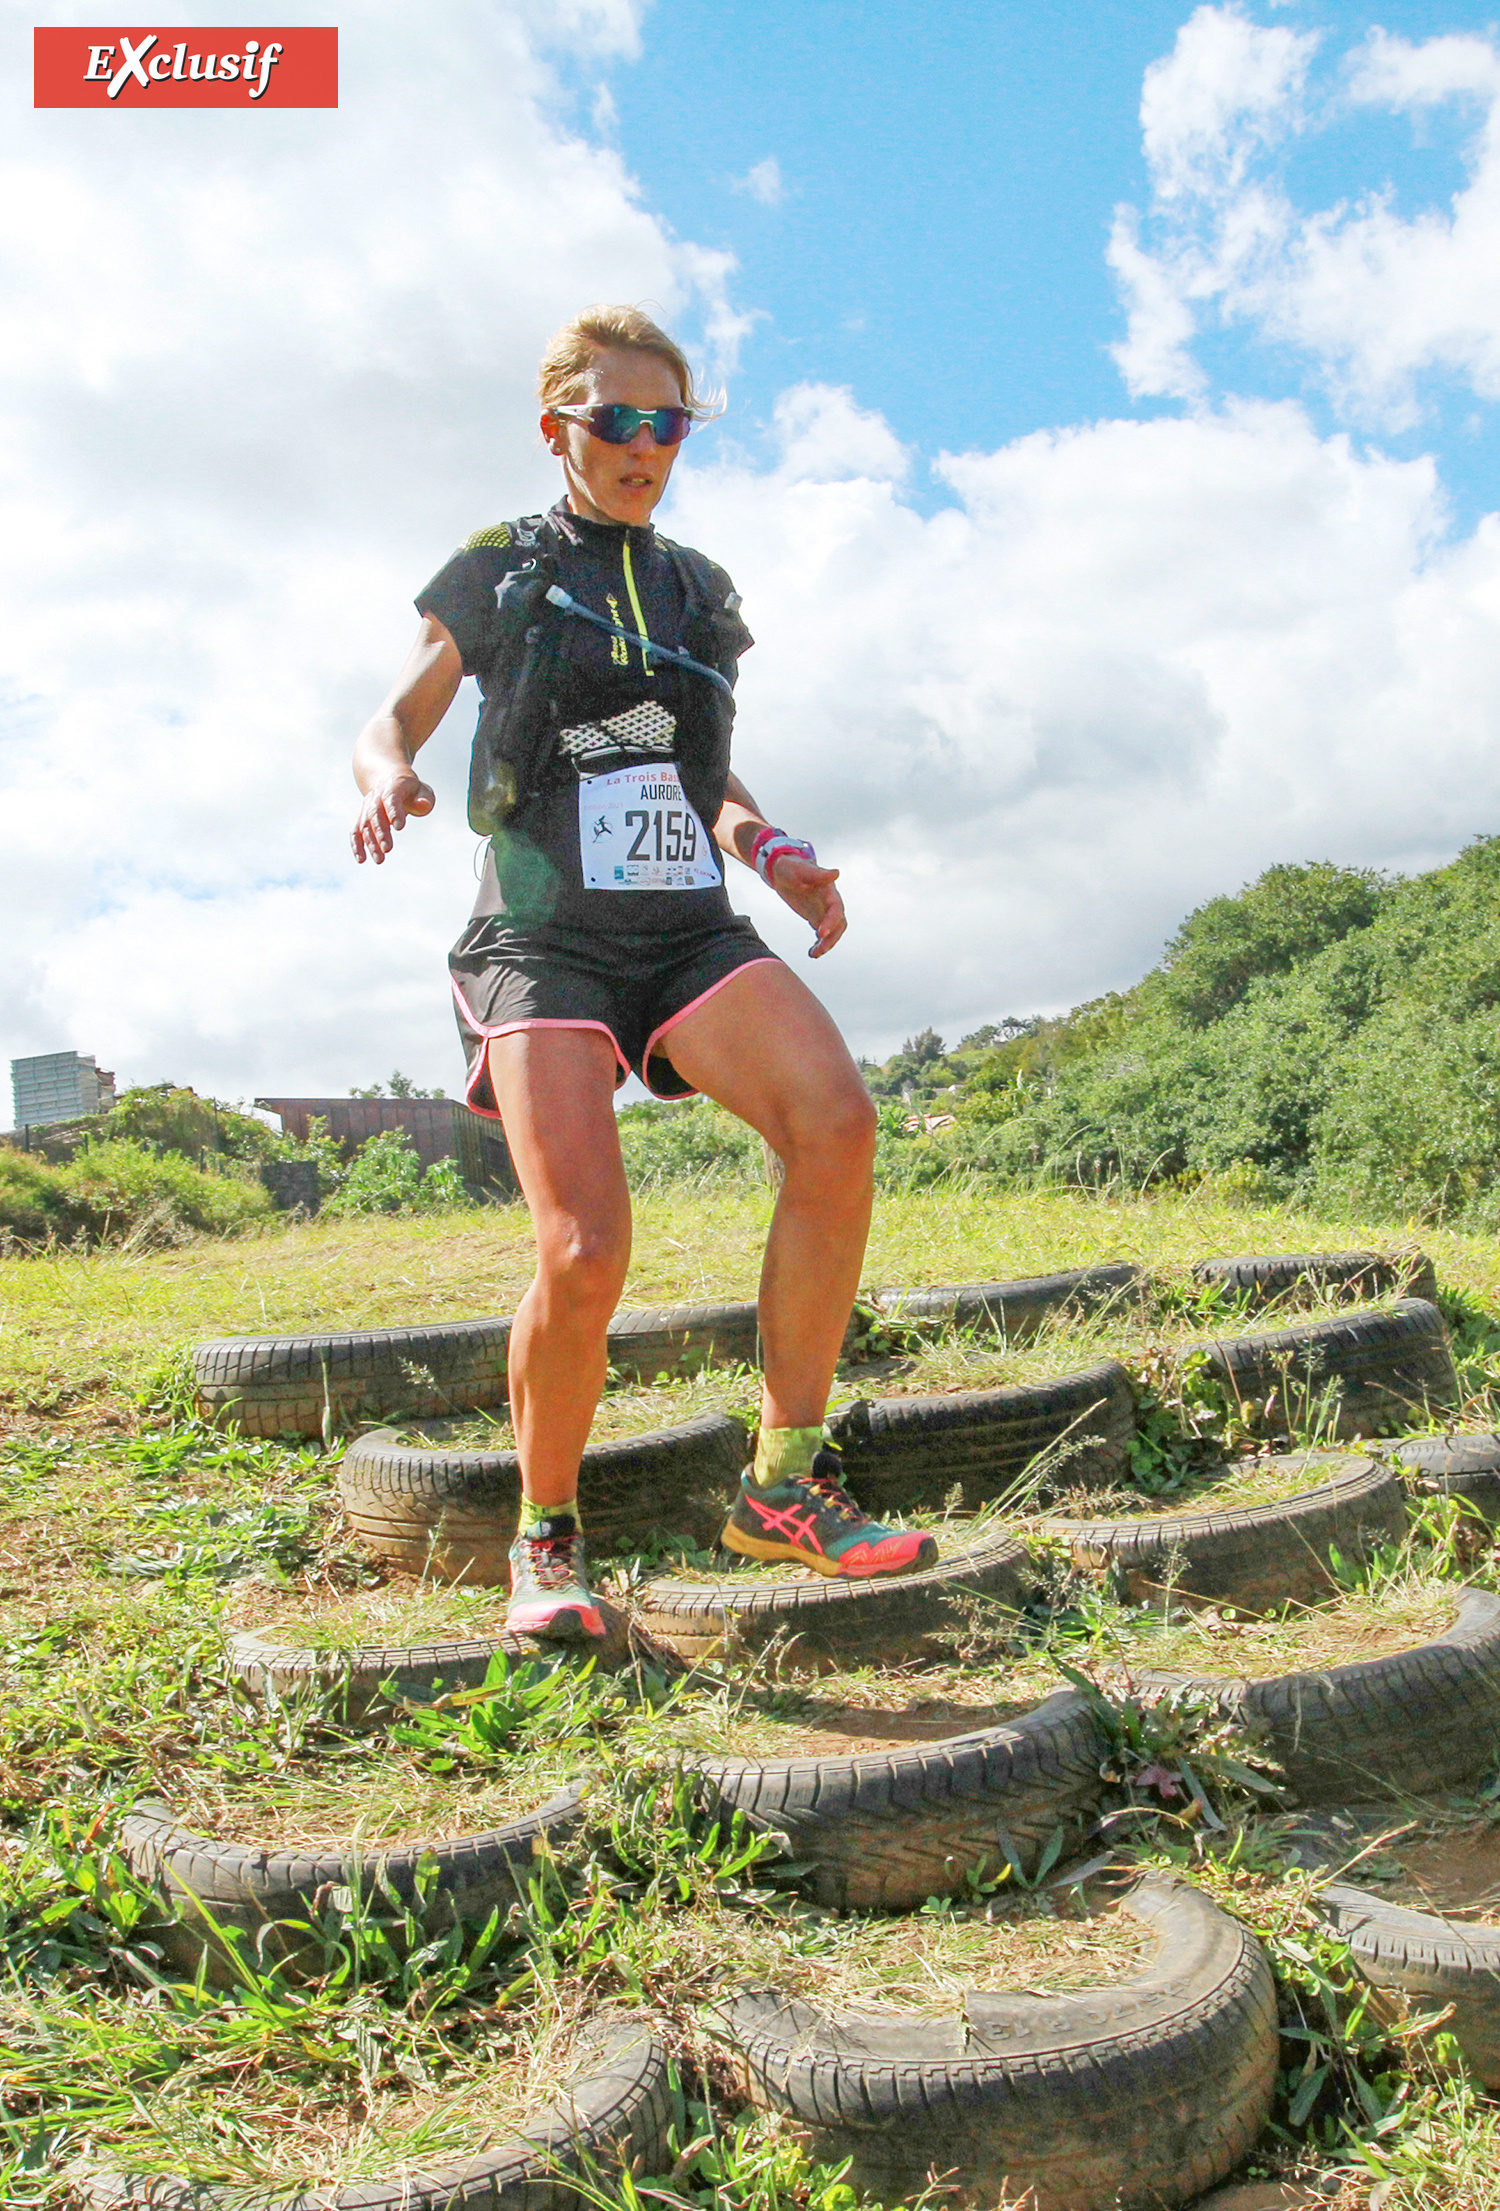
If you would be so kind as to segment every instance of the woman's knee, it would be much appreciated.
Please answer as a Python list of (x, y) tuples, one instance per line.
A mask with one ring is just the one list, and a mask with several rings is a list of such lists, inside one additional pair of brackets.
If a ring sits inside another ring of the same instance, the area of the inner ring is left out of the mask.
[(876, 1106), (861, 1082), (841, 1085), (807, 1109), (791, 1114), (783, 1143), (777, 1145), (788, 1171), (803, 1167), (826, 1174), (831, 1171), (861, 1177), (867, 1174), (874, 1158), (878, 1122)]
[(548, 1300), (581, 1311), (601, 1309), (608, 1315), (614, 1309), (627, 1272), (630, 1248), (629, 1232), (611, 1224), (588, 1224), (574, 1221), (538, 1234), (537, 1285)]

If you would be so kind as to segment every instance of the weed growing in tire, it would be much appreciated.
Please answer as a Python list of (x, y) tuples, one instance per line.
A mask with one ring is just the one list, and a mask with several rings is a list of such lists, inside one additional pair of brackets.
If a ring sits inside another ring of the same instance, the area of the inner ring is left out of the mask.
[(1163, 1348), (1145, 1352), (1132, 1378), (1138, 1425), (1128, 1453), (1132, 1482), (1148, 1496), (1174, 1496), (1228, 1455), (1235, 1441), (1235, 1408), (1210, 1369), (1207, 1354), (1198, 1349), (1178, 1358)]

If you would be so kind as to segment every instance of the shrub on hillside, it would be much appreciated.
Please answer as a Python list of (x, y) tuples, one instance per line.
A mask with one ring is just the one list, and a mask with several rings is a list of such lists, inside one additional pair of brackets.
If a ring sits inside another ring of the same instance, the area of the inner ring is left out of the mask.
[(666, 1183), (764, 1183), (764, 1153), (759, 1135), (713, 1102), (701, 1099), (677, 1104), (652, 1102), (624, 1107), (617, 1119), (627, 1179), (634, 1190)]
[(996, 1053), (971, 1084), (966, 1112), (1004, 1120), (1003, 1154), (1020, 1170), (1086, 1183), (1246, 1171), (1263, 1190), (1344, 1207), (1370, 1204), (1400, 1213), (1488, 1224), (1500, 1210), (1500, 839), (1481, 838), (1448, 867), (1404, 881), (1326, 866), (1274, 868), (1235, 899), (1215, 899), (1187, 920), (1160, 967), (1113, 1004), (1102, 1023), (1097, 1004), (1051, 1025), (1047, 1054), (1027, 1065), (1014, 1042)]
[(86, 1227), (63, 1185), (60, 1171), (7, 1146), (0, 1148), (0, 1244), (14, 1240), (28, 1247), (43, 1245), (51, 1239), (67, 1240)]
[(286, 1142), (269, 1125), (214, 1098), (199, 1097), (192, 1089), (166, 1083), (128, 1089), (101, 1120), (98, 1133), (104, 1140), (119, 1137), (154, 1148), (172, 1151), (196, 1163), (206, 1155), (256, 1162), (285, 1154)]
[(155, 1153), (144, 1144), (118, 1139), (95, 1144), (56, 1172), (63, 1196), (90, 1237), (99, 1240), (129, 1238), (162, 1245), (182, 1241), (193, 1233), (228, 1235), (238, 1234), (270, 1217), (274, 1211), (267, 1191), (247, 1173), (205, 1173), (174, 1153)]
[(468, 1207), (472, 1204), (454, 1161), (442, 1160), (424, 1170), (407, 1132), (401, 1128), (379, 1132), (361, 1145), (338, 1190), (323, 1211), (334, 1217), (357, 1217), (384, 1214), (426, 1214)]

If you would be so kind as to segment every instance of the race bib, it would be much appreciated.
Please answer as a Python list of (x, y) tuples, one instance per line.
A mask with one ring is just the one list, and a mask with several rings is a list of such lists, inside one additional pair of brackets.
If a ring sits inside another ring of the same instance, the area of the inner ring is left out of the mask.
[(675, 762), (641, 769), (622, 769), (579, 781), (579, 829), (583, 884), (588, 888), (611, 890), (688, 890), (717, 887), (721, 879), (707, 831), (684, 794)]

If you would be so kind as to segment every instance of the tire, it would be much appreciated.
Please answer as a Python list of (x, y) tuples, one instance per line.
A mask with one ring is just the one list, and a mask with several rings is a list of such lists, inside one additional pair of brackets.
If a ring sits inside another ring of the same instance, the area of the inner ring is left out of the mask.
[[(584, 2211), (598, 2201), (598, 2187), (574, 2188), (565, 2176), (581, 2170), (661, 2172), (671, 2163), (668, 2139), (677, 2100), (671, 2085), (668, 2052), (649, 2020), (639, 2016), (601, 2023), (581, 2037), (577, 2066), (559, 2094), (522, 2135), (503, 2140), (449, 2171), (355, 2184), (330, 2192), (318, 2190), (295, 2199), (304, 2205), (316, 2199), (321, 2211), (459, 2211)], [(271, 2206), (250, 2206), (241, 2187), (220, 2191), (194, 2180), (102, 2173), (78, 2180), (81, 2195), (99, 2211), (271, 2211)], [(274, 2204), (285, 2211), (291, 2199), (278, 2191)]]
[(1044, 1452), (1069, 1484), (1111, 1484), (1124, 1470), (1136, 1423), (1133, 1393), (1124, 1367), (1109, 1359), (1076, 1375), (1042, 1383), (930, 1396), (856, 1401), (833, 1414), (827, 1428), (842, 1450), (848, 1487), (861, 1503), (876, 1511), (886, 1501), (895, 1509), (942, 1505), (956, 1486), (967, 1509), (1011, 1496)]
[[(352, 1907), (340, 1897), (361, 1898), (370, 1916), (383, 1921), (393, 1903), (413, 1911), (425, 1933), (458, 1924), (482, 1924), (495, 1909), (503, 1914), (521, 1897), (540, 1856), (560, 1850), (582, 1825), (582, 1788), (574, 1785), (524, 1817), (492, 1830), (445, 1842), (363, 1851), (273, 1849), (216, 1841), (178, 1824), (166, 1805), (142, 1803), (121, 1824), (121, 1853), (134, 1877), (157, 1890), (170, 1908), (170, 1918), (151, 1931), (171, 1959), (191, 1973), (205, 1957), (215, 1979), (228, 1970), (223, 1935), (243, 1937), (252, 1955), (268, 1954), (293, 1966), (321, 1955), (322, 1945), (307, 1933), (307, 1922), (330, 1900), (342, 1911)], [(393, 1940), (400, 1941), (400, 1910), (387, 1926)]]
[[(483, 1318), (432, 1325), (280, 1338), (230, 1338), (195, 1345), (192, 1360), (202, 1414), (222, 1424), (234, 1420), (247, 1435), (324, 1437), (364, 1420), (440, 1418), (505, 1405), (510, 1320)], [(754, 1363), (759, 1354), (755, 1304), (703, 1304), (616, 1313), (608, 1332), (609, 1361), (621, 1373), (647, 1380), (707, 1363)]]
[(1146, 1285), (1145, 1271), (1131, 1263), (1115, 1263), (1039, 1278), (920, 1289), (876, 1290), (868, 1300), (881, 1315), (904, 1324), (948, 1324), (1018, 1343), (1036, 1334), (1049, 1316), (1058, 1311), (1085, 1312), (1139, 1297)]
[(1399, 1907), (1355, 1887), (1336, 1883), (1323, 1890), (1317, 1901), (1339, 1938), (1348, 1944), (1351, 1961), (1364, 1979), (1384, 1996), (1408, 1999), (1420, 2010), (1452, 2008), (1442, 2027), (1455, 2038), (1471, 2071), (1486, 2090), (1500, 2090), (1500, 1929), (1456, 1923), (1443, 1917)]
[(1037, 2211), (1083, 2211), (1181, 2204), (1225, 2177), (1253, 2145), (1269, 2116), (1278, 2060), (1277, 2002), (1270, 1966), (1256, 1937), (1190, 1885), (1147, 1877), (1123, 1902), (1158, 1935), (1156, 1956), (1131, 1979), (1105, 1987), (1050, 1996), (973, 1994), (961, 2014), (938, 2019), (864, 2010), (834, 2015), (771, 1990), (750, 1990), (709, 2015), (709, 2032), (724, 2045), (751, 2099), (811, 2128), (814, 2154), (833, 2163), (852, 2158), (851, 2179), (889, 2203), (912, 2200), (934, 2172), (972, 2200), (1034, 2203)]
[(1028, 1872), (1058, 1829), (1070, 1834), (1094, 1815), (1106, 1790), (1099, 1769), (1109, 1747), (1100, 1722), (1086, 1700), (1070, 1691), (1052, 1696), (1019, 1719), (999, 1726), (887, 1753), (760, 1762), (695, 1756), (684, 1762), (700, 1802), (710, 1813), (726, 1819), (739, 1810), (752, 1828), (780, 1836), (793, 1859), (806, 1867), (805, 1884), (817, 1902), (841, 1909), (914, 1909), (930, 1896), (958, 1894), (970, 1873), (1004, 1866), (1003, 1836)]
[(1075, 1567), (1111, 1577), (1123, 1601), (1148, 1602), (1162, 1592), (1259, 1612), (1288, 1602), (1315, 1603), (1337, 1585), (1328, 1560), (1334, 1547), (1347, 1560), (1362, 1560), (1377, 1543), (1401, 1539), (1408, 1521), (1403, 1486), (1393, 1470), (1373, 1460), (1345, 1455), (1307, 1465), (1316, 1486), (1270, 1505), (1112, 1521), (1043, 1520), (1036, 1532), (1068, 1544)]
[(742, 1303), (710, 1303), (617, 1313), (611, 1322), (608, 1337), (609, 1363), (619, 1373), (646, 1381), (711, 1365), (759, 1364), (758, 1308), (754, 1302)]
[(990, 1534), (923, 1571), (856, 1579), (809, 1574), (783, 1580), (742, 1576), (706, 1585), (666, 1574), (649, 1580), (636, 1592), (640, 1621), (650, 1635), (689, 1659), (754, 1654), (775, 1637), (787, 1638), (786, 1656), (795, 1664), (860, 1664), (880, 1659), (911, 1660), (939, 1648), (960, 1626), (959, 1598), (981, 1598), (1018, 1612), (1025, 1604), (1034, 1578), (1026, 1550), (1007, 1532)]
[(427, 1326), (280, 1338), (225, 1339), (196, 1345), (191, 1355), (201, 1412), (219, 1424), (235, 1421), (246, 1435), (323, 1437), (357, 1422), (392, 1417), (435, 1418), (504, 1405), (507, 1391), (506, 1369), (510, 1324), (506, 1319), (479, 1319)]
[[(385, 1428), (357, 1439), (345, 1453), (337, 1476), (340, 1494), (355, 1532), (380, 1557), (407, 1570), (448, 1582), (493, 1586), (504, 1584), (520, 1495), (519, 1464), (514, 1452), (458, 1452), (407, 1447)], [(666, 1529), (708, 1541), (717, 1535), (733, 1502), (734, 1485), (748, 1454), (746, 1430), (723, 1413), (708, 1413), (679, 1426), (585, 1449), (581, 1473), (582, 1501), (590, 1534), (609, 1541), (644, 1540)]]
[[(492, 1636), (419, 1645), (362, 1646), (336, 1651), (279, 1643), (257, 1631), (231, 1634), (227, 1646), (230, 1673), (258, 1698), (271, 1692), (284, 1699), (315, 1692), (327, 1697), (334, 1714), (344, 1724), (352, 1724), (402, 1698), (430, 1700), (451, 1691), (481, 1686), (497, 1653), (516, 1663), (557, 1654), (557, 1643), (503, 1631)], [(686, 1671), (675, 1651), (656, 1646), (613, 1607), (600, 1601), (607, 1634), (572, 1647), (601, 1672), (617, 1672), (641, 1661), (671, 1676)]]
[(1350, 1312), (1284, 1329), (1235, 1338), (1219, 1338), (1204, 1344), (1209, 1367), (1245, 1414), (1268, 1433), (1284, 1435), (1316, 1413), (1330, 1387), (1338, 1392), (1324, 1423), (1324, 1432), (1343, 1440), (1391, 1432), (1434, 1406), (1451, 1406), (1458, 1400), (1458, 1385), (1442, 1317), (1431, 1303), (1409, 1298), (1386, 1310)]
[(1458, 1608), (1454, 1624), (1431, 1643), (1314, 1673), (1299, 1672), (1255, 1680), (1233, 1677), (1186, 1677), (1146, 1671), (1134, 1673), (1135, 1684), (1147, 1691), (1185, 1685), (1210, 1697), (1220, 1708), (1262, 1730), (1283, 1766), (1294, 1801), (1307, 1805), (1337, 1805), (1391, 1794), (1423, 1796), (1475, 1782), (1500, 1762), (1500, 1596), (1460, 1585), (1454, 1589)]
[(1268, 1302), (1304, 1286), (1326, 1290), (1345, 1290), (1358, 1299), (1369, 1299), (1394, 1290), (1407, 1297), (1431, 1301), (1436, 1298), (1437, 1282), (1432, 1260), (1420, 1252), (1390, 1255), (1367, 1251), (1329, 1253), (1233, 1256), (1199, 1261), (1192, 1269), (1192, 1278), (1201, 1285), (1218, 1287), (1227, 1295), (1244, 1297), (1255, 1303)]
[(1412, 1488), (1419, 1494), (1456, 1496), (1467, 1500), (1488, 1524), (1500, 1523), (1500, 1437), (1490, 1432), (1401, 1438), (1382, 1446), (1381, 1455), (1408, 1473)]

